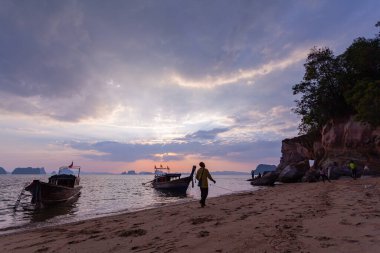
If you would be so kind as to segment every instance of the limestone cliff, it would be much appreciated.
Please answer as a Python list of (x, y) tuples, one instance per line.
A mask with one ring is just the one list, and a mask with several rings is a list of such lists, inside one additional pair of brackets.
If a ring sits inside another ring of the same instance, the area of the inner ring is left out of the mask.
[(311, 134), (299, 136), (291, 139), (285, 139), (282, 143), (282, 157), (276, 171), (280, 172), (279, 181), (287, 182), (300, 180), (302, 174), (304, 176), (309, 169), (309, 160), (315, 160), (313, 168), (324, 168), (335, 162), (338, 167), (344, 167), (350, 159), (357, 163), (360, 171), (367, 163), (370, 169), (370, 173), (380, 175), (380, 127), (375, 128), (366, 123), (356, 121), (353, 117), (343, 119), (335, 119), (328, 122), (322, 129), (320, 134)]
[(46, 173), (43, 167), (41, 168), (36, 168), (28, 167), (26, 168), (15, 168), (12, 173), (13, 174), (46, 174)]

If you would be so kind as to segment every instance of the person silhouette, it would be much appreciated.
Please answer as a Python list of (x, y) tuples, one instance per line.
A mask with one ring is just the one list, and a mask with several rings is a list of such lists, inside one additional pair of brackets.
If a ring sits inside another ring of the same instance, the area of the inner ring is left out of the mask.
[(208, 195), (208, 179), (209, 179), (214, 182), (214, 185), (216, 182), (212, 177), (208, 170), (207, 168), (206, 170), (205, 164), (204, 162), (200, 162), (199, 165), (200, 167), (198, 171), (197, 170), (196, 178), (199, 182), (198, 181), (198, 185), (200, 188), (201, 194), (201, 198), (200, 202), (202, 209), (206, 204), (206, 199)]

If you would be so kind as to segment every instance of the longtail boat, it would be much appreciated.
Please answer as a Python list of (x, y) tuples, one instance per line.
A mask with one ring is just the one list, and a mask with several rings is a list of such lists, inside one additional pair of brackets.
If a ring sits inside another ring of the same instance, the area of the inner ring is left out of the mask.
[[(83, 186), (79, 186), (80, 178), (80, 166), (73, 166), (72, 162), (70, 166), (63, 166), (59, 168), (58, 174), (54, 175), (49, 178), (48, 182), (43, 182), (39, 180), (35, 180), (27, 186), (24, 189), (32, 194), (32, 198), (31, 203), (37, 205), (52, 205), (68, 201), (78, 196), (82, 187)], [(78, 172), (74, 176), (73, 169)], [(67, 174), (72, 172), (73, 174)]]
[(170, 171), (169, 167), (164, 168), (163, 166), (157, 167), (155, 165), (155, 176), (153, 180), (152, 179), (152, 184), (153, 188), (177, 193), (186, 193), (188, 187), (190, 183), (191, 181), (192, 183), (194, 173), (196, 168), (197, 167), (193, 166), (190, 176), (181, 178), (181, 173), (172, 173), (168, 172)]

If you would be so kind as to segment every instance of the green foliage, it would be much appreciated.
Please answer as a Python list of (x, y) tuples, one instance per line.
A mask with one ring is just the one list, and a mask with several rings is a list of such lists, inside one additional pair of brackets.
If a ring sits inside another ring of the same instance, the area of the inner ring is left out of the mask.
[[(330, 49), (326, 48), (313, 48), (309, 54), (305, 64), (305, 73), (302, 82), (294, 85), (292, 89), (294, 95), (300, 95), (300, 99), (296, 100), (296, 106), (293, 111), (301, 116), (301, 122), (299, 129), (301, 133), (308, 133), (318, 131), (329, 120), (333, 118), (343, 117), (347, 115), (356, 115), (359, 120), (365, 121), (375, 126), (380, 126), (380, 34), (373, 39), (357, 38), (353, 43), (343, 54), (335, 57)], [(380, 27), (380, 21), (375, 25)]]
[(373, 39), (357, 38), (353, 43), (345, 52), (342, 56), (344, 60), (343, 63), (346, 70), (346, 76), (352, 83), (352, 81), (356, 82), (365, 79), (370, 79), (375, 80), (380, 78), (380, 39), (378, 38)]
[(356, 110), (357, 114), (357, 119), (363, 121), (370, 123), (371, 125), (378, 126), (380, 125), (380, 80), (372, 82), (363, 81), (359, 81), (351, 91), (351, 96), (348, 96), (348, 100), (352, 103)]
[(294, 112), (302, 116), (301, 123), (299, 128), (302, 133), (306, 133), (318, 130), (324, 124), (331, 118), (345, 113), (347, 107), (339, 82), (340, 74), (342, 70), (338, 60), (334, 57), (333, 53), (330, 49), (326, 48), (319, 49), (313, 48), (310, 53), (305, 64), (304, 64), (306, 71), (302, 82), (293, 86), (293, 95), (302, 94), (302, 98), (296, 101), (297, 106), (294, 110)]

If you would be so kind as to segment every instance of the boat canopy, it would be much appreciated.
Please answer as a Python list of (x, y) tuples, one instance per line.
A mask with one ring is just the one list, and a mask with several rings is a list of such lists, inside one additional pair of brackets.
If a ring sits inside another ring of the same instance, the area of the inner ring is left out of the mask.
[(71, 170), (77, 170), (77, 177), (79, 177), (80, 173), (80, 168), (82, 167), (78, 166), (74, 166), (70, 165), (71, 166), (61, 166), (59, 169), (58, 173), (59, 175), (62, 174), (74, 175), (75, 173)]

